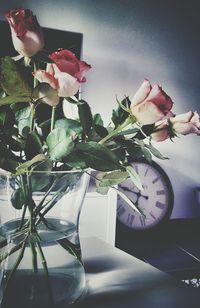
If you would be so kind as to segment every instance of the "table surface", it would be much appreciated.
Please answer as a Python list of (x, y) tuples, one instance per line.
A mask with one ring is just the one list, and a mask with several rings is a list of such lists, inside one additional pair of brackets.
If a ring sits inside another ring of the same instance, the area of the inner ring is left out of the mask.
[(192, 308), (200, 307), (200, 294), (199, 290), (186, 285), (167, 274), (140, 260), (96, 238), (86, 238), (81, 240), (82, 244), (82, 249), (84, 262), (87, 275), (88, 291), (87, 295), (83, 300), (72, 305), (73, 308), (130, 308)]

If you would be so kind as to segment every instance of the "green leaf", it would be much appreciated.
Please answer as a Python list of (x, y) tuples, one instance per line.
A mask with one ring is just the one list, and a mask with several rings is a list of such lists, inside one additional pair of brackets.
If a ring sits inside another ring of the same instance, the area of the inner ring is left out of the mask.
[[(46, 175), (48, 175), (48, 171), (51, 171), (53, 167), (53, 164), (51, 160), (50, 159), (46, 159), (48, 160), (42, 161), (32, 168), (33, 174), (32, 172), (31, 178), (31, 182), (32, 190), (35, 191), (40, 191), (49, 184), (51, 178)], [(40, 173), (42, 171), (45, 173)], [(38, 171), (38, 175), (37, 173)]]
[(39, 137), (36, 132), (29, 132), (27, 136), (26, 142), (25, 149), (26, 158), (29, 160), (31, 159), (38, 154), (42, 154), (43, 153), (42, 144)]
[(19, 162), (10, 158), (4, 157), (1, 156), (1, 153), (0, 155), (0, 168), (1, 168), (8, 171), (12, 173), (15, 173), (16, 172), (16, 168), (19, 166)]
[[(129, 112), (125, 111), (120, 105), (118, 108), (119, 109), (113, 110), (112, 117), (112, 121), (115, 125), (115, 127), (116, 127), (124, 122), (129, 115)], [(121, 105), (122, 105), (126, 108), (130, 106), (130, 101), (128, 97), (127, 97), (121, 101), (120, 104)]]
[(78, 106), (78, 110), (80, 122), (83, 128), (84, 133), (87, 134), (88, 134), (92, 126), (93, 120), (91, 111), (89, 106), (88, 103), (84, 102), (83, 104), (79, 104)]
[(84, 159), (81, 158), (79, 153), (75, 150), (74, 150), (66, 157), (67, 158), (63, 160), (66, 164), (72, 168), (76, 168), (85, 169), (87, 167), (85, 162)]
[(16, 151), (16, 152), (24, 150), (25, 146), (25, 144), (24, 140), (21, 139), (14, 136), (5, 136), (6, 142), (9, 147), (9, 150)]
[(91, 142), (77, 144), (77, 148), (80, 152), (81, 157), (84, 158), (85, 161), (88, 166), (94, 169), (102, 171), (109, 171), (114, 170), (121, 169), (121, 166), (118, 159), (112, 151), (110, 150), (105, 146), (93, 141), (89, 141)]
[(74, 147), (73, 138), (74, 133), (73, 130), (68, 129), (67, 131), (63, 128), (56, 128), (48, 135), (46, 140), (48, 148), (48, 152), (51, 159), (54, 160), (58, 161), (63, 159), (69, 154), (70, 154)]
[(151, 151), (151, 152), (154, 156), (160, 159), (165, 160), (163, 159), (168, 159), (168, 158), (163, 156), (158, 149), (157, 149), (151, 144), (145, 146)]
[(17, 171), (24, 171), (28, 169), (30, 167), (40, 162), (45, 160), (46, 158), (44, 154), (39, 154), (37, 155), (30, 160), (25, 162), (25, 163), (22, 164), (17, 167)]
[(102, 186), (98, 185), (96, 189), (96, 192), (102, 195), (106, 195), (108, 192), (110, 188), (109, 186)]
[(13, 110), (9, 107), (11, 106), (0, 106), (0, 126), (4, 128), (6, 131), (7, 132), (11, 127), (12, 129), (15, 123), (15, 118)]
[(15, 103), (29, 102), (30, 101), (30, 97), (26, 96), (5, 96), (7, 97), (0, 98), (0, 106), (9, 105)]
[(7, 245), (7, 241), (6, 237), (5, 237), (1, 235), (0, 236), (0, 248), (5, 247)]
[(127, 179), (129, 177), (129, 173), (128, 175), (127, 171), (115, 171), (107, 173), (102, 177), (102, 178), (99, 184), (99, 186), (103, 187), (107, 186), (111, 186), (116, 185)]
[(22, 108), (16, 111), (15, 113), (15, 117), (18, 123), (18, 125), (19, 133), (22, 134), (23, 130), (25, 127), (29, 127), (30, 129), (31, 121), (31, 107), (29, 106)]
[(107, 134), (108, 136), (108, 132), (106, 128), (100, 125), (96, 125), (98, 124), (94, 125), (94, 129), (98, 135), (102, 138), (104, 138)]
[(11, 196), (11, 200), (12, 206), (16, 209), (22, 209), (23, 206), (26, 202), (26, 197), (22, 188), (20, 186), (18, 189), (14, 190), (14, 191)]
[(4, 110), (0, 110), (0, 126), (3, 127), (5, 123), (6, 115), (6, 111)]
[(5, 92), (9, 95), (19, 97), (27, 96), (30, 97), (31, 95), (31, 89), (27, 81), (27, 76), (19, 63), (15, 61), (10, 57), (6, 56), (6, 57), (1, 58), (0, 70), (0, 74), (1, 86)]
[(139, 190), (143, 190), (142, 184), (140, 178), (137, 173), (131, 165), (130, 165), (126, 167), (126, 170), (134, 184)]
[(82, 131), (82, 127), (78, 121), (71, 119), (66, 118), (64, 119), (60, 119), (55, 122), (55, 128), (65, 128), (66, 130), (70, 129), (77, 133), (78, 134), (80, 134)]
[(93, 118), (93, 125), (98, 125), (103, 126), (103, 121), (101, 115), (98, 113), (94, 115)]
[(151, 162), (152, 161), (152, 157), (151, 153), (147, 148), (143, 147), (141, 148), (143, 155), (143, 157), (149, 162)]

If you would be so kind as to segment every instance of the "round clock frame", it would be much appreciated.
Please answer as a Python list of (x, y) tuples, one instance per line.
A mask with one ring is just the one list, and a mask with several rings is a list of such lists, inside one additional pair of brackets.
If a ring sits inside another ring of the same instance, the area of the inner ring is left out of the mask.
[(137, 231), (144, 231), (154, 229), (162, 224), (169, 219), (172, 212), (174, 200), (174, 195), (171, 183), (168, 176), (161, 166), (153, 161), (150, 163), (145, 160), (137, 160), (131, 162), (132, 166), (133, 166), (140, 177), (143, 187), (143, 191), (139, 191), (133, 183), (130, 178), (121, 183), (118, 188), (131, 199), (132, 202), (143, 212), (144, 216), (143, 216), (137, 212), (123, 199), (118, 194), (117, 207), (117, 218), (118, 222), (130, 229)]

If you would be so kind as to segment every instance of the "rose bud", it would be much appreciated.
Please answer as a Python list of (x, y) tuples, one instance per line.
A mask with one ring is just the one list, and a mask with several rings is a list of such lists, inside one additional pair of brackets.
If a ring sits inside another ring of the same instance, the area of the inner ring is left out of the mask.
[(173, 103), (171, 99), (162, 89), (159, 85), (154, 85), (153, 89), (149, 81), (145, 79), (133, 98), (130, 108), (132, 113), (136, 118), (139, 123), (143, 125), (147, 124), (151, 124), (155, 123), (160, 120), (167, 117), (173, 116), (171, 110)]
[(170, 130), (170, 128), (169, 123), (167, 119), (159, 121), (155, 125), (155, 131), (151, 134), (152, 140), (159, 142), (160, 142), (172, 137)]
[(84, 74), (92, 67), (83, 61), (79, 61), (74, 54), (67, 50), (60, 50), (49, 57), (54, 60), (55, 60), (56, 64), (53, 63), (47, 64), (47, 68), (46, 71), (42, 70), (38, 70), (32, 74), (41, 82), (47, 82), (50, 86), (58, 91), (58, 96), (63, 97), (67, 97), (74, 96), (78, 91), (81, 83), (86, 81)]
[(199, 135), (200, 135), (200, 123), (199, 114), (196, 112), (189, 111), (189, 112), (175, 116), (175, 117), (170, 119), (170, 121), (172, 125), (173, 130), (175, 133), (185, 135), (193, 133)]
[(14, 9), (5, 13), (5, 15), (8, 21), (10, 26), (13, 44), (16, 51), (20, 54), (26, 57), (31, 57), (40, 51), (44, 47), (44, 43), (43, 34), (41, 29), (38, 23), (36, 16), (34, 16), (31, 10), (27, 9)]

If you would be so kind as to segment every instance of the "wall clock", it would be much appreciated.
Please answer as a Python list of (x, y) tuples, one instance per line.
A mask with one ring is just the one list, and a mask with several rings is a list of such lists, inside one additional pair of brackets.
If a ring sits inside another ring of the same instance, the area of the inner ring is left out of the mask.
[(141, 215), (136, 211), (123, 199), (119, 195), (117, 202), (117, 217), (120, 222), (124, 225), (132, 229), (139, 230), (145, 230), (150, 229), (156, 226), (161, 224), (164, 220), (168, 219), (171, 214), (173, 206), (173, 192), (171, 183), (167, 175), (161, 167), (155, 162), (149, 163), (145, 161), (134, 161), (132, 165), (140, 177), (143, 186), (143, 190), (141, 191), (136, 187), (130, 179), (128, 179), (121, 183), (118, 187), (123, 193), (127, 195), (138, 208), (141, 209), (145, 216)]

